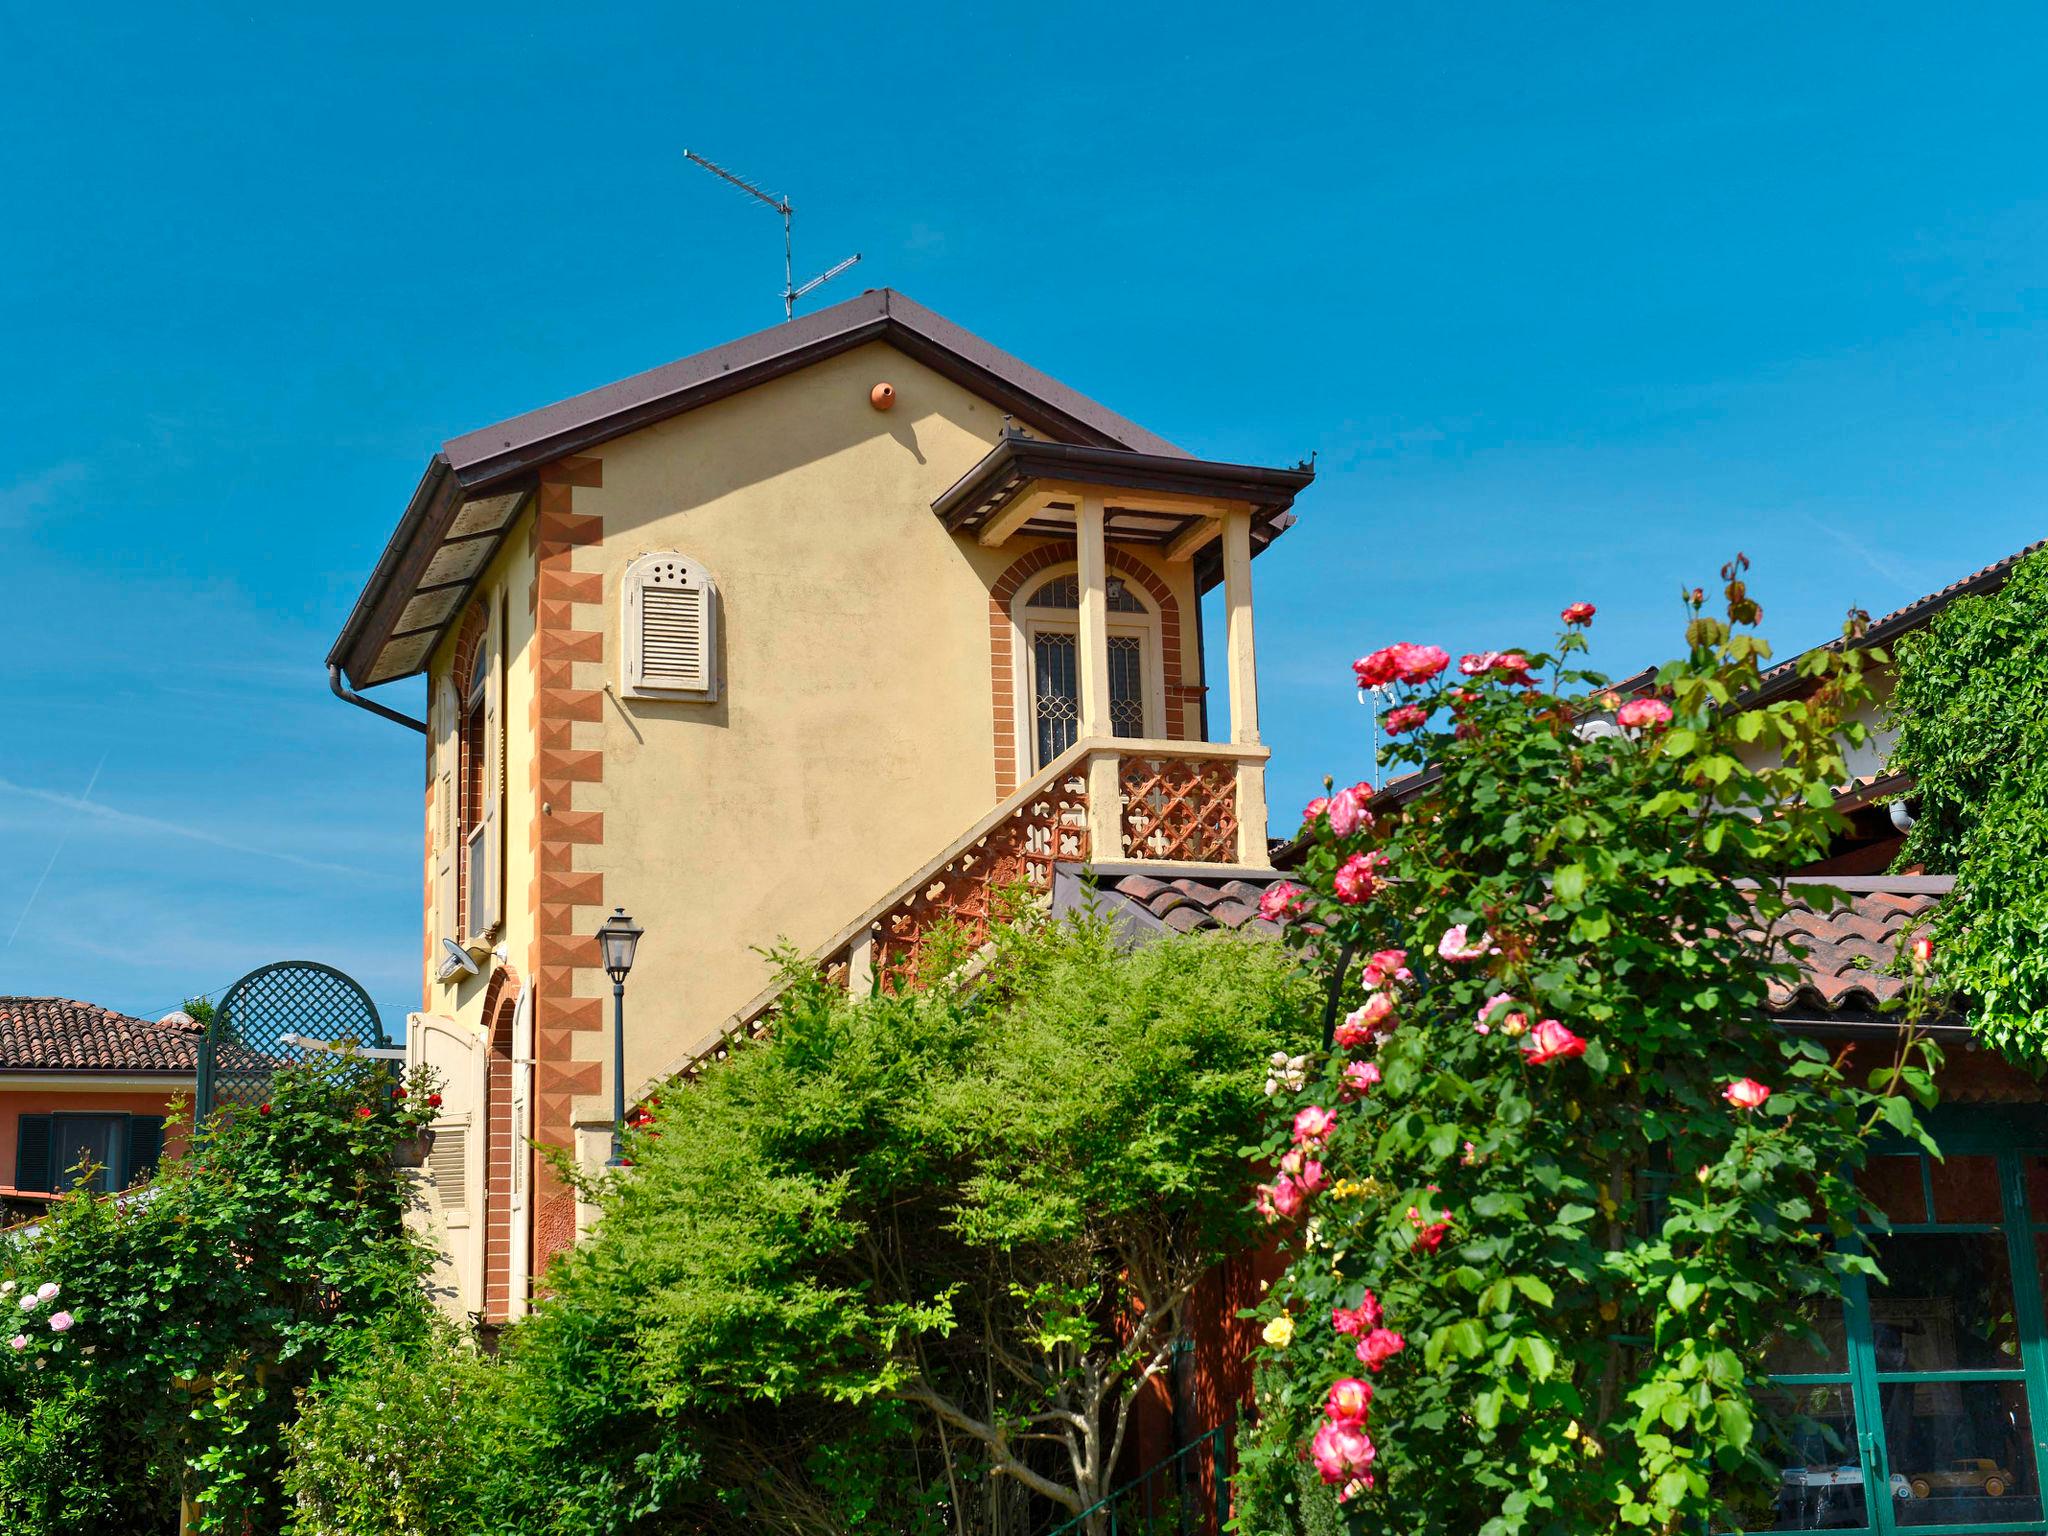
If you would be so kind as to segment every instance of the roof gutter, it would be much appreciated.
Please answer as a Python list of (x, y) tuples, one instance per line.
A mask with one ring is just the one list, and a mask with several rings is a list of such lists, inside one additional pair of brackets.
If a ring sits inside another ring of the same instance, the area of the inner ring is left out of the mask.
[(365, 697), (346, 686), (342, 680), (340, 664), (331, 662), (327, 666), (330, 688), (336, 697), (398, 724), (411, 728), (424, 736), (428, 734), (429, 728), (426, 722), (411, 717)]

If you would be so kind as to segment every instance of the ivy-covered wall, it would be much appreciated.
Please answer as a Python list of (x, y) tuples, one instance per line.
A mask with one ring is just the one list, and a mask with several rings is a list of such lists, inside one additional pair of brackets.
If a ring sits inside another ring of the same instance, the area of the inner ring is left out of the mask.
[(1936, 931), (1947, 972), (1970, 1001), (1979, 1036), (2022, 1063), (2048, 1065), (2048, 550), (2022, 560), (2001, 592), (1956, 600), (1893, 648), (1897, 679), (1889, 712), (1897, 737), (1891, 765), (1917, 781), (1909, 802), (1916, 816), (1896, 865), (1957, 876), (1956, 894), (1940, 907)]

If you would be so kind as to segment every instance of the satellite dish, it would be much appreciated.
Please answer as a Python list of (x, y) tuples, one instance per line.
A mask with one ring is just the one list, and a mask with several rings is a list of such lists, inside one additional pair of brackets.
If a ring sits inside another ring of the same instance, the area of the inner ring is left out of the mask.
[(464, 947), (451, 938), (444, 938), (441, 942), (448, 957), (456, 965), (471, 975), (479, 974), (479, 967)]

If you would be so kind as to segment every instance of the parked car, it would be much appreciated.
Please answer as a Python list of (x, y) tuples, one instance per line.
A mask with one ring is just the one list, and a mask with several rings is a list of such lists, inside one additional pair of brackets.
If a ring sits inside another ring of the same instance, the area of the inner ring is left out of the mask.
[(1944, 1469), (1913, 1473), (1909, 1480), (1913, 1496), (1922, 1500), (1938, 1494), (2001, 1497), (2013, 1487), (2013, 1474), (1990, 1458), (1962, 1458), (1950, 1462)]

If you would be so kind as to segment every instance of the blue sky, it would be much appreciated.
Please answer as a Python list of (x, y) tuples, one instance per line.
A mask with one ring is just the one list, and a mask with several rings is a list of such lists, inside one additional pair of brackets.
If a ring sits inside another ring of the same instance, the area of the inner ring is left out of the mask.
[(1461, 647), (1543, 642), (1567, 599), (1597, 602), (1596, 659), (1618, 673), (1663, 654), (1676, 636), (1675, 592), (1744, 548), (1781, 650), (1828, 637), (1850, 601), (1888, 610), (2047, 533), (2048, 122), (2038, 92), (2048, 14), (2033, 6), (1073, 7), (394, 7), (34, 6), (1, 2), (0, 539), (0, 992), (59, 993), (152, 1013), (273, 957), (312, 956), (350, 969), (395, 1017), (417, 996), (418, 739), (327, 697), (321, 658), (433, 447), (445, 437), (772, 323), (781, 274), (776, 223), (680, 160), (695, 147), (791, 193), (805, 273), (859, 248), (868, 260), (820, 299), (887, 282), (1198, 453), (1272, 463), (1321, 454), (1300, 524), (1257, 568), (1264, 711), (1283, 818), (1324, 773), (1362, 774), (1364, 716), (1345, 685), (1350, 657), (1397, 637)]

